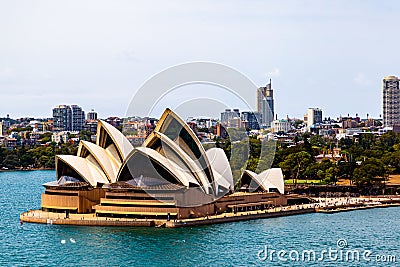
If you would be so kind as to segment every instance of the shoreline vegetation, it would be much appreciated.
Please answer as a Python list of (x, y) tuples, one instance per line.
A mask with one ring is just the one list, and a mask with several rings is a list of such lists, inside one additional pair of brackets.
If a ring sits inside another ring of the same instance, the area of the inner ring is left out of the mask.
[(55, 169), (55, 159), (56, 155), (73, 155), (77, 153), (77, 147), (75, 144), (67, 143), (63, 144), (49, 143), (50, 144), (38, 145), (27, 145), (20, 147), (16, 147), (13, 149), (8, 149), (0, 146), (0, 171), (17, 170), (48, 170)]

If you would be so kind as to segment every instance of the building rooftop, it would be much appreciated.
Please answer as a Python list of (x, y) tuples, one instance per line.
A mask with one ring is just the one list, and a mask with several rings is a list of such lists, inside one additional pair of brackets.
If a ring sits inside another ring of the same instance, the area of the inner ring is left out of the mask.
[(393, 75), (389, 75), (389, 76), (384, 77), (384, 80), (399, 80), (399, 78)]

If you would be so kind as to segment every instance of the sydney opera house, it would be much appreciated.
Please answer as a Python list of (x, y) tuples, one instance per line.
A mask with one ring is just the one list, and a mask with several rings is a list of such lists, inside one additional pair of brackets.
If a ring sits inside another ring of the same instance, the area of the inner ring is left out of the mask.
[(76, 156), (60, 155), (56, 157), (56, 181), (44, 184), (45, 191), (42, 195), (41, 211), (61, 213), (90, 213), (100, 217), (162, 219), (181, 219), (201, 217), (213, 214), (251, 210), (262, 210), (272, 206), (286, 205), (286, 200), (282, 173), (280, 169), (270, 169), (258, 174), (246, 170), (239, 181), (234, 182), (229, 162), (223, 150), (219, 148), (212, 148), (206, 151), (190, 127), (171, 110), (167, 109), (163, 114), (154, 130), (147, 138), (142, 146), (134, 148), (121, 132), (106, 122), (99, 120), (96, 143), (81, 141)]

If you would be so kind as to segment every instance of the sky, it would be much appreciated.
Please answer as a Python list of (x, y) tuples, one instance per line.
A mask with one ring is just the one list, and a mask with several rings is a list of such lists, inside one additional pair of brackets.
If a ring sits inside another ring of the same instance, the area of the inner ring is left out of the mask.
[[(244, 74), (258, 86), (264, 86), (271, 77), (275, 96), (275, 111), (279, 117), (302, 117), (308, 107), (320, 107), (324, 117), (356, 114), (378, 118), (382, 108), (382, 78), (388, 75), (400, 76), (399, 29), (400, 1), (370, 1), (366, 0), (306, 1), (299, 0), (259, 1), (100, 1), (6, 1), (0, 0), (0, 118), (9, 113), (12, 118), (25, 117), (51, 117), (51, 109), (58, 104), (78, 104), (86, 111), (95, 108), (100, 117), (124, 116), (135, 93), (148, 79), (171, 66), (194, 61), (214, 62), (228, 66)], [(219, 116), (219, 109), (185, 103), (181, 107), (182, 116)], [(245, 108), (232, 101), (234, 106), (225, 103), (217, 107)], [(188, 86), (186, 94), (198, 90), (193, 86)], [(213, 94), (209, 87), (204, 93)]]

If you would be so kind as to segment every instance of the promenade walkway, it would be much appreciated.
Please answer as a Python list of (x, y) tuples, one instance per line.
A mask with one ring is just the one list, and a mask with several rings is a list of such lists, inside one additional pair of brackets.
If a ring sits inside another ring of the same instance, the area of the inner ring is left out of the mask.
[(263, 210), (254, 210), (250, 211), (233, 213), (233, 212), (211, 215), (204, 217), (189, 219), (166, 221), (168, 220), (123, 218), (101, 217), (97, 217), (94, 213), (86, 214), (69, 214), (68, 219), (64, 213), (59, 213), (47, 212), (39, 210), (32, 210), (21, 214), (19, 219), (23, 222), (50, 224), (93, 226), (135, 226), (158, 227), (166, 227), (170, 228), (194, 226), (229, 222), (267, 218), (286, 216), (317, 212), (332, 213), (361, 209), (374, 208), (381, 208), (395, 206), (400, 206), (400, 197), (394, 197), (380, 196), (382, 197), (334, 198), (313, 198), (314, 203), (309, 204), (275, 207)]

